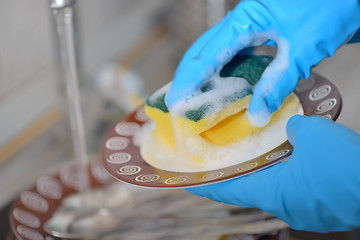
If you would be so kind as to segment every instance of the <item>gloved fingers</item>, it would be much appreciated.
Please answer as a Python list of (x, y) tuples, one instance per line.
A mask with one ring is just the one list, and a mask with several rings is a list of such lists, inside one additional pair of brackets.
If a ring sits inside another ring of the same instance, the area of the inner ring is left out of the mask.
[(274, 199), (278, 198), (279, 190), (275, 189), (281, 186), (282, 173), (286, 168), (287, 162), (285, 162), (260, 171), (248, 176), (241, 177), (236, 179), (214, 184), (185, 189), (189, 192), (196, 195), (208, 198), (212, 200), (229, 204), (238, 205), (243, 207), (258, 208), (267, 211), (271, 211), (271, 209), (275, 209), (279, 206), (275, 206), (276, 200)]
[(294, 91), (297, 85), (299, 77), (297, 76), (296, 71), (291, 70), (287, 61), (284, 57), (279, 57), (277, 56), (269, 65), (265, 70), (261, 77), (261, 78), (254, 88), (252, 99), (251, 100), (247, 114), (253, 126), (261, 127), (265, 126), (270, 120), (271, 114), (280, 108), (284, 99), (293, 91)]
[(188, 189), (191, 193), (209, 198), (216, 201), (247, 207), (255, 207), (267, 212), (285, 221), (294, 229), (320, 232), (349, 230), (359, 225), (359, 191), (357, 191), (360, 181), (358, 172), (360, 149), (360, 135), (350, 129), (318, 116), (305, 116), (297, 115), (289, 120), (287, 130), (290, 140), (296, 143), (290, 160), (248, 176), (216, 184)]
[(185, 53), (177, 67), (176, 71), (174, 75), (175, 76), (177, 75), (188, 61), (196, 56), (199, 52), (204, 46), (216, 33), (224, 24), (226, 22), (227, 22), (231, 15), (231, 12), (228, 12), (227, 16), (215, 25), (209, 29), (196, 40)]
[(292, 146), (295, 146), (296, 142), (296, 138), (297, 132), (299, 128), (303, 123), (304, 118), (306, 118), (306, 116), (300, 115), (295, 115), (289, 119), (286, 126), (286, 131), (288, 139), (288, 140)]
[(214, 201), (221, 202), (234, 205), (238, 205), (244, 207), (253, 207), (252, 204), (247, 202), (246, 200), (242, 199), (243, 191), (242, 187), (247, 181), (247, 177), (241, 177), (241, 178), (213, 184), (203, 186), (188, 188), (184, 189), (191, 193), (198, 196), (205, 197), (209, 199)]
[[(247, 1), (238, 5), (233, 12), (229, 14), (222, 24), (215, 28), (216, 32), (208, 35), (194, 47), (194, 53), (189, 53), (179, 69), (176, 73), (173, 83), (168, 92), (165, 100), (168, 107), (170, 108), (179, 102), (192, 95), (199, 90), (203, 83), (228, 62), (239, 52), (246, 47), (255, 46), (259, 46), (265, 43), (269, 38), (263, 33), (265, 28), (262, 24), (267, 25), (267, 21), (263, 15), (258, 13), (263, 11), (258, 9), (262, 6), (254, 1)], [(198, 45), (203, 47), (197, 51)]]
[[(202, 66), (198, 55), (199, 55), (205, 44), (216, 35), (217, 32), (228, 22), (232, 12), (229, 12), (226, 17), (214, 26), (208, 30), (199, 38), (195, 41), (191, 47), (187, 50), (179, 64), (174, 75), (174, 79), (170, 89), (167, 94), (165, 99), (166, 105), (170, 108), (175, 104), (183, 99), (188, 96), (194, 93), (201, 85), (201, 79), (206, 76), (202, 73), (198, 71), (201, 70), (207, 72), (206, 67)], [(199, 76), (196, 78), (193, 77), (196, 72), (199, 72)]]
[(319, 131), (323, 132), (324, 131), (326, 132), (331, 130), (332, 128), (332, 131), (335, 135), (335, 129), (336, 129), (340, 128), (340, 124), (339, 126), (332, 121), (321, 117), (319, 116), (313, 116), (295, 115), (289, 119), (287, 124), (286, 127), (286, 131), (288, 139), (292, 146), (296, 146), (298, 136), (301, 132), (303, 134), (308, 134), (310, 138), (313, 134), (312, 140), (315, 136), (319, 135)]

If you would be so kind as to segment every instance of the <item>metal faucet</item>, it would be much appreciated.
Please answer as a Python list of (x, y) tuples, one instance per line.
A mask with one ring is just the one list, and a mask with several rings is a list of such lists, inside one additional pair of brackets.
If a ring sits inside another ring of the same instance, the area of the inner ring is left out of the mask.
[(53, 9), (57, 9), (70, 6), (74, 5), (75, 1), (76, 0), (50, 0), (50, 7)]

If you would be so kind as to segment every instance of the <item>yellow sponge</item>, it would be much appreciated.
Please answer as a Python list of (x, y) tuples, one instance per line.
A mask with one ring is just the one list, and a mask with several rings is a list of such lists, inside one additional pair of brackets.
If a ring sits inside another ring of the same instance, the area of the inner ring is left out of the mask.
[[(153, 133), (155, 139), (160, 139), (163, 143), (163, 144), (174, 148), (176, 147), (173, 126), (172, 124), (175, 124), (177, 129), (177, 133), (180, 134), (188, 133), (193, 134), (203, 134), (208, 130), (213, 128), (217, 124), (223, 122), (231, 116), (246, 109), (249, 104), (252, 95), (248, 95), (243, 98), (238, 100), (231, 104), (226, 106), (222, 109), (220, 111), (209, 114), (196, 121), (188, 118), (177, 117), (172, 121), (170, 114), (167, 110), (166, 112), (157, 107), (151, 106), (148, 104), (145, 105), (145, 111), (148, 117), (152, 119), (156, 124), (156, 128)], [(182, 140), (185, 136), (177, 136)], [(210, 138), (204, 137), (212, 142)]]
[(251, 126), (251, 125), (248, 119), (245, 115), (245, 110), (231, 116), (220, 122), (211, 128), (205, 131), (200, 134), (203, 138), (213, 143), (221, 146), (225, 146), (232, 143), (236, 142), (250, 135), (253, 135), (267, 127), (271, 126), (285, 115), (290, 112), (296, 112), (300, 104), (297, 98), (293, 93), (284, 100), (284, 101), (280, 109), (273, 114), (269, 123), (265, 127), (259, 128)]
[(153, 132), (154, 138), (156, 139), (160, 139), (163, 143), (163, 144), (171, 147), (175, 147), (175, 141), (171, 120), (170, 113), (168, 112), (166, 113), (159, 109), (148, 105), (145, 105), (145, 111), (147, 116), (153, 120), (156, 124), (156, 128)]
[[(263, 71), (272, 60), (272, 58), (267, 56), (237, 56), (221, 70), (220, 77), (224, 78), (231, 77), (245, 78), (248, 83), (244, 89), (233, 89), (229, 95), (219, 100), (227, 103), (217, 111), (212, 111), (213, 106), (212, 103), (205, 103), (199, 107), (191, 109), (187, 109), (183, 117), (176, 117), (176, 119), (171, 119), (169, 111), (166, 106), (165, 101), (165, 96), (170, 86), (169, 84), (160, 89), (147, 99), (145, 107), (146, 114), (156, 123), (156, 128), (153, 133), (155, 139), (160, 139), (164, 145), (174, 148), (176, 147), (173, 126), (177, 129), (176, 133), (181, 135), (176, 138), (184, 139), (184, 134), (199, 135), (210, 142), (221, 146), (225, 146), (257, 132), (261, 130), (261, 128), (252, 127), (245, 115), (246, 108), (248, 107), (252, 94), (252, 88), (260, 78)], [(270, 124), (278, 119), (289, 108), (299, 106), (297, 98), (293, 96), (287, 99), (281, 108), (272, 117)]]
[[(245, 115), (245, 109), (226, 118), (227, 114), (218, 114), (217, 118), (222, 120), (208, 129), (199, 133), (201, 137), (219, 146), (224, 146), (238, 141), (250, 135), (255, 134), (263, 129), (263, 128), (252, 127), (248, 119)], [(156, 128), (153, 133), (155, 139), (160, 139), (164, 145), (174, 148), (176, 147), (174, 134), (170, 114), (169, 112), (165, 113), (159, 109), (146, 105), (145, 108), (146, 113), (156, 124)], [(297, 98), (294, 94), (292, 94), (285, 99), (281, 108), (273, 114), (270, 121), (266, 127), (270, 126), (273, 124), (288, 112), (296, 112), (300, 104)], [(188, 132), (189, 128), (192, 133), (198, 133), (197, 131), (203, 126), (208, 126), (209, 122), (205, 124), (206, 119), (202, 120), (203, 125), (198, 127), (191, 120), (183, 118), (177, 118), (175, 123), (178, 128), (178, 132), (181, 133)], [(179, 136), (182, 138), (185, 136)]]

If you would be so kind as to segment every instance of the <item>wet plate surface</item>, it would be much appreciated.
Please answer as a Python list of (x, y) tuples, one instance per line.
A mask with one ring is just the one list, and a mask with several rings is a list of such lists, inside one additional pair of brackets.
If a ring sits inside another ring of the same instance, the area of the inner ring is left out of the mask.
[[(243, 163), (224, 168), (209, 171), (195, 172), (174, 172), (162, 170), (147, 164), (140, 155), (139, 147), (135, 146), (133, 142), (133, 136), (141, 127), (145, 123), (149, 120), (145, 114), (143, 108), (140, 108), (128, 116), (123, 120), (116, 124), (105, 139), (102, 152), (102, 160), (106, 170), (116, 179), (132, 184), (146, 187), (161, 188), (183, 188), (213, 183), (251, 174), (255, 172), (286, 160), (292, 154), (292, 145), (287, 141), (270, 151), (258, 157)], [(300, 81), (295, 93), (299, 98), (304, 110), (304, 114), (308, 116), (313, 115), (321, 116), (335, 121), (339, 116), (342, 106), (342, 100), (341, 95), (337, 87), (329, 80), (314, 72), (308, 79)]]

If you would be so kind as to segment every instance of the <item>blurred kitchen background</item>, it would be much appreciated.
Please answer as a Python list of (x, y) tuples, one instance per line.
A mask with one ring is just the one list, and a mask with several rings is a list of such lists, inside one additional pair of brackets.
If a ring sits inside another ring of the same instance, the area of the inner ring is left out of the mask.
[[(89, 154), (99, 158), (103, 139), (113, 124), (142, 102), (143, 98), (172, 79), (174, 71), (184, 52), (197, 37), (217, 22), (239, 2), (234, 0), (90, 0), (77, 0), (75, 7), (75, 37), (82, 104)], [(61, 70), (59, 49), (54, 22), (48, 0), (14, 0), (10, 1), (0, 0), (0, 190), (0, 208), (7, 206), (21, 191), (32, 185), (37, 177), (73, 159), (73, 153), (64, 80)], [(352, 44), (340, 48), (333, 57), (323, 61), (314, 70), (334, 81), (341, 90), (344, 102), (339, 122), (360, 133), (360, 109), (358, 105), (360, 101), (360, 44)]]

